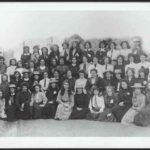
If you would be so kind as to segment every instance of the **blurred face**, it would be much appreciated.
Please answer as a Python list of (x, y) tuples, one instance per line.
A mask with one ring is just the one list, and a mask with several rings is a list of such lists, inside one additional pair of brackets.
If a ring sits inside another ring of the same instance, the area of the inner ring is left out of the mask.
[(45, 65), (45, 61), (43, 59), (40, 61), (40, 65), (43, 66)]
[(51, 87), (54, 88), (56, 87), (56, 83), (51, 83)]
[(3, 95), (2, 91), (0, 91), (0, 97), (4, 96)]
[(25, 86), (23, 86), (22, 89), (23, 92), (26, 92), (27, 91), (27, 87)]
[(91, 70), (91, 76), (93, 77), (97, 77), (97, 72), (93, 70), (92, 72)]
[(86, 49), (89, 49), (90, 47), (89, 43), (86, 43), (85, 46)]
[(4, 82), (7, 81), (7, 76), (2, 76), (2, 79)]
[(29, 65), (31, 69), (32, 68), (34, 67), (34, 63), (32, 62), (31, 61)]
[(82, 88), (77, 88), (77, 94), (82, 94), (82, 90), (83, 92)]
[(106, 78), (111, 78), (111, 73), (109, 72), (106, 73)]
[(141, 93), (141, 89), (139, 88), (135, 88), (134, 92), (135, 90), (135, 94), (137, 94), (137, 95)]
[(63, 49), (67, 49), (67, 44), (63, 44)]
[(87, 58), (85, 57), (82, 58), (83, 63), (86, 63), (87, 62)]
[(146, 59), (144, 55), (141, 55), (140, 58), (141, 62), (145, 62), (145, 58)]
[(127, 83), (126, 82), (122, 82), (121, 85), (123, 89), (127, 89)]
[(69, 86), (69, 84), (65, 82), (64, 85), (65, 90), (68, 90)]
[(46, 72), (44, 72), (44, 76), (43, 74), (44, 78), (46, 78), (48, 77), (48, 73)]
[(96, 88), (94, 91), (94, 95), (98, 95), (99, 93), (99, 92)]
[(24, 53), (29, 53), (29, 48), (27, 47), (24, 48)]
[(117, 79), (121, 79), (121, 74), (120, 73), (116, 73), (115, 75)]
[(4, 64), (4, 59), (0, 59), (0, 64)]
[(39, 86), (35, 86), (35, 92), (40, 92), (40, 90)]
[(33, 53), (39, 53), (39, 49), (38, 48), (34, 48), (33, 51)]
[(60, 59), (59, 63), (60, 61), (60, 65), (64, 65), (64, 59)]
[(34, 75), (34, 79), (37, 80), (39, 79), (39, 75)]
[(128, 70), (127, 75), (129, 76), (133, 76), (133, 74), (131, 70)]
[(22, 62), (20, 60), (18, 63), (18, 67), (22, 68)]
[(79, 46), (81, 50), (84, 50), (84, 44), (82, 43), (80, 43)]
[(145, 73), (142, 71), (139, 73), (140, 77), (144, 77), (143, 78), (145, 77)]
[(118, 60), (118, 64), (122, 64), (123, 60), (122, 61), (122, 57), (119, 57)]
[(77, 43), (75, 42), (73, 42), (73, 46), (72, 44), (73, 48), (75, 48), (77, 47)]
[(52, 61), (53, 66), (54, 65), (56, 65), (56, 60), (54, 58)]
[(111, 42), (110, 47), (111, 49), (115, 49), (115, 45), (112, 43)]
[(19, 73), (17, 71), (15, 74), (16, 79), (17, 78), (19, 77)]
[(72, 58), (72, 63), (75, 64), (76, 64), (76, 58)]
[(106, 63), (104, 64), (109, 64), (109, 58), (107, 56), (104, 61)]
[(72, 75), (71, 71), (68, 71), (67, 73), (67, 77), (73, 76)]
[(79, 72), (81, 73), (79, 73), (80, 78), (84, 78), (84, 73)]
[(12, 66), (16, 65), (16, 61), (15, 60), (11, 60), (11, 65), (14, 65)]
[(27, 78), (29, 77), (29, 74), (28, 73), (24, 73), (24, 77)]
[(47, 49), (46, 48), (42, 48), (42, 53), (46, 55), (47, 53)]
[(56, 70), (54, 73), (54, 77), (59, 77), (59, 74)]
[(108, 96), (112, 96), (113, 93), (111, 88), (106, 88), (106, 93), (107, 91)]
[(53, 50), (56, 52), (58, 49), (59, 48), (55, 45), (53, 46)]
[(111, 63), (114, 67), (115, 65), (116, 67), (117, 63), (116, 61), (112, 61)]
[(93, 59), (93, 63), (95, 64), (98, 63), (98, 60), (95, 56)]
[(127, 49), (127, 43), (125, 42), (122, 43), (122, 48), (125, 49)]
[(105, 48), (105, 47), (104, 43), (101, 43), (100, 46), (100, 48)]
[(14, 88), (10, 88), (10, 92), (13, 93), (15, 93), (15, 89)]
[(130, 56), (129, 59), (130, 62), (134, 62), (134, 57)]

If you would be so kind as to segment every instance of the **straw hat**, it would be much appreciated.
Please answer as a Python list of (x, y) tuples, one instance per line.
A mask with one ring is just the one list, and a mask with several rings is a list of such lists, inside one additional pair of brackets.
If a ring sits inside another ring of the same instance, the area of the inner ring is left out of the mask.
[(114, 72), (116, 74), (121, 74), (122, 73), (121, 69), (115, 69)]
[(134, 85), (130, 87), (135, 88), (144, 88), (144, 85), (143, 87), (141, 83), (134, 83)]
[(16, 85), (15, 84), (11, 84), (10, 83), (9, 88), (16, 88)]
[(58, 81), (57, 82), (56, 78), (50, 78), (49, 84), (50, 83), (57, 83)]
[(25, 73), (29, 73), (29, 70), (28, 69), (24, 69), (23, 71), (23, 75)]
[(33, 75), (40, 75), (40, 72), (39, 71), (35, 71), (34, 70)]

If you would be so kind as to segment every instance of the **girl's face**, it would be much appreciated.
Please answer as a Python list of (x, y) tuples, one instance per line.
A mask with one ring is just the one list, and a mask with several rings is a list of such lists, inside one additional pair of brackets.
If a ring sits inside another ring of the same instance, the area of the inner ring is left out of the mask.
[(31, 69), (32, 68), (34, 67), (34, 63), (32, 62), (31, 61), (29, 65)]
[(81, 50), (84, 50), (84, 44), (82, 43), (80, 43), (79, 46)]
[(121, 64), (123, 62), (122, 57), (119, 57), (118, 60), (118, 64)]
[(60, 61), (59, 59), (60, 65), (64, 65), (64, 59), (60, 59)]
[(39, 86), (35, 86), (35, 92), (39, 92), (40, 90)]
[(18, 67), (21, 68), (22, 68), (22, 62), (20, 60), (18, 63)]
[(0, 64), (4, 64), (4, 59), (0, 59)]
[(39, 53), (39, 49), (35, 48), (33, 49), (33, 53)]
[(85, 57), (82, 58), (83, 63), (86, 63), (87, 62), (87, 58)]
[(29, 77), (29, 74), (28, 73), (24, 73), (24, 77), (27, 78)]
[(72, 44), (73, 48), (75, 48), (77, 47), (77, 43), (75, 42), (73, 42), (73, 46)]
[(52, 62), (53, 65), (56, 65), (57, 64), (55, 59), (53, 59)]
[(134, 62), (134, 57), (130, 56), (129, 59), (130, 62)]
[(115, 65), (116, 67), (117, 63), (116, 61), (112, 61), (111, 63), (114, 67)]
[(107, 88), (106, 91), (108, 95), (108, 96), (112, 96), (113, 92), (111, 88)]
[(139, 88), (135, 88), (134, 92), (135, 90), (135, 94), (140, 94), (141, 93), (141, 89)]
[(140, 58), (141, 62), (145, 62), (145, 58), (146, 59), (144, 55), (141, 55)]
[(105, 48), (105, 47), (104, 43), (101, 43), (100, 46), (100, 48)]
[(111, 78), (111, 73), (109, 72), (106, 73), (106, 78)]
[(29, 48), (27, 47), (25, 48), (24, 49), (24, 53), (29, 53)]
[(40, 65), (44, 66), (45, 65), (45, 61), (43, 59), (40, 61)]
[(37, 80), (39, 79), (39, 75), (34, 75), (34, 79)]
[(2, 91), (0, 91), (0, 97), (4, 96), (3, 95)]
[(117, 79), (121, 79), (121, 74), (120, 73), (116, 73), (115, 75)]
[(67, 72), (67, 77), (68, 77), (72, 76), (72, 72), (70, 71)]
[(93, 70), (92, 72), (91, 70), (91, 75), (92, 77), (96, 77), (97, 76), (97, 72)]
[(100, 92), (96, 89), (92, 92), (94, 92), (94, 95), (98, 95), (99, 93)]
[(43, 54), (47, 54), (47, 49), (45, 48), (43, 48), (42, 51)]
[(15, 93), (15, 89), (14, 88), (10, 88), (10, 92), (13, 93)]
[(54, 82), (55, 83), (51, 83), (51, 87), (54, 88), (56, 87), (56, 83)]
[(27, 87), (25, 86), (23, 86), (22, 89), (23, 92), (26, 92), (27, 91)]
[(96, 63), (94, 64), (98, 63), (98, 60), (95, 56), (93, 59), (93, 63)]
[(82, 94), (82, 90), (83, 92), (82, 88), (77, 88), (77, 94)]
[(84, 78), (84, 73), (79, 72), (81, 73), (79, 73), (80, 78)]
[(14, 65), (12, 66), (16, 65), (16, 61), (15, 60), (11, 60), (11, 65)]
[(85, 46), (86, 49), (89, 49), (90, 47), (89, 43), (86, 43)]
[(53, 47), (53, 49), (56, 53), (58, 49), (58, 48), (55, 44)]
[(110, 47), (111, 49), (115, 49), (115, 45), (112, 43), (111, 42)]
[(142, 71), (139, 73), (140, 77), (145, 77), (145, 73)]
[(127, 49), (127, 43), (125, 42), (122, 43), (122, 48), (125, 49)]
[(106, 63), (104, 64), (109, 64), (109, 58), (106, 57), (104, 61)]
[(19, 77), (19, 73), (17, 73), (19, 72), (15, 73), (15, 77), (18, 78)]
[(59, 74), (56, 70), (54, 73), (54, 77), (58, 77), (59, 75)]
[(69, 85), (68, 83), (64, 83), (64, 87), (66, 91), (67, 89), (68, 91)]
[(127, 83), (126, 82), (122, 82), (121, 85), (123, 89), (127, 89)]
[(67, 44), (63, 44), (62, 48), (63, 46), (63, 49), (67, 49)]
[(133, 76), (133, 74), (131, 70), (128, 70), (127, 75), (129, 76)]
[(7, 81), (7, 76), (2, 76), (2, 81), (5, 81), (3, 82)]
[(72, 58), (72, 63), (75, 64), (76, 64), (77, 61), (76, 58)]
[(44, 78), (46, 78), (48, 77), (48, 73), (46, 72), (44, 72), (44, 76), (43, 74)]

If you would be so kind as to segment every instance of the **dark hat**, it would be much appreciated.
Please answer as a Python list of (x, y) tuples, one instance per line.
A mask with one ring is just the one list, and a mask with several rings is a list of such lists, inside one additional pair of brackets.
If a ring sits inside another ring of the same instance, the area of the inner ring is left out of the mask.
[(109, 72), (112, 76), (113, 75), (115, 74), (110, 70), (106, 70), (103, 74), (106, 78), (106, 74)]

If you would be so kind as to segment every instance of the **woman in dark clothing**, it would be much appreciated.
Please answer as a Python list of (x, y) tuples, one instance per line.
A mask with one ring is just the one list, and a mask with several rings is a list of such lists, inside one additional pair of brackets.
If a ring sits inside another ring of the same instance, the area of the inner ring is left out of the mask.
[(19, 71), (15, 71), (14, 74), (14, 76), (13, 76), (11, 81), (9, 82), (16, 85), (16, 91), (17, 93), (20, 89), (21, 87), (21, 75)]
[(91, 69), (90, 73), (91, 71), (91, 78), (88, 78), (85, 88), (89, 95), (91, 95), (94, 87), (98, 87), (100, 91), (104, 92), (105, 90), (104, 80), (100, 77), (98, 77), (97, 72), (97, 70), (95, 69)]
[(8, 75), (7, 74), (3, 74), (2, 77), (2, 83), (0, 84), (0, 88), (2, 91), (5, 98), (7, 97), (5, 96), (7, 96), (9, 92), (9, 88)]
[(18, 93), (16, 97), (17, 114), (17, 118), (20, 119), (30, 119), (31, 117), (30, 104), (29, 106), (31, 99), (31, 94), (28, 89), (28, 85), (25, 83), (24, 82), (21, 86), (21, 91), (19, 92)]
[(23, 66), (24, 68), (25, 66), (25, 64), (29, 62), (31, 57), (30, 48), (29, 46), (24, 46), (23, 49), (23, 54), (21, 55), (21, 59)]
[(94, 54), (95, 53), (91, 50), (92, 46), (91, 42), (90, 41), (86, 41), (84, 44), (84, 48), (83, 55), (87, 57), (89, 63), (92, 62)]
[(104, 85), (105, 87), (109, 85), (109, 86), (113, 86), (114, 87), (115, 86), (113, 72), (108, 70), (106, 72), (105, 70), (103, 77), (104, 75)]
[(49, 77), (52, 77), (54, 73), (55, 69), (56, 71), (57, 64), (57, 60), (54, 58), (52, 58), (51, 63), (49, 65)]
[(41, 49), (42, 55), (39, 56), (39, 60), (44, 59), (45, 63), (45, 64), (48, 68), (48, 60), (49, 62), (48, 57), (48, 48), (46, 47), (42, 47)]
[(132, 91), (130, 87), (129, 88), (126, 80), (122, 80), (121, 84), (121, 88), (118, 94), (118, 102), (117, 106), (112, 109), (112, 111), (118, 122), (120, 122), (124, 115), (129, 109), (132, 105)]
[(9, 87), (9, 93), (6, 98), (6, 111), (5, 109), (7, 117), (7, 121), (14, 121), (17, 119), (17, 115), (16, 112), (17, 114), (16, 109), (17, 108), (16, 105), (15, 101), (16, 99), (16, 85), (14, 84), (10, 84)]
[(73, 57), (76, 57), (77, 61), (77, 64), (80, 64), (82, 61), (82, 52), (79, 47), (79, 43), (77, 41), (73, 41), (72, 46), (70, 49), (69, 54), (70, 59), (71, 61)]
[(99, 46), (99, 48), (97, 52), (96, 51), (96, 55), (98, 59), (100, 64), (103, 65), (104, 63), (104, 58), (105, 58), (107, 53), (105, 41), (100, 41)]
[(52, 76), (52, 78), (55, 78), (58, 82), (58, 87), (61, 88), (63, 80), (63, 78), (62, 78), (57, 70), (55, 70)]
[(88, 108), (89, 104), (89, 96), (86, 94), (84, 94), (83, 89), (83, 87), (82, 86), (78, 86), (76, 89), (77, 92), (76, 93), (74, 97), (74, 105), (73, 110), (70, 116), (70, 119), (85, 119), (87, 114), (89, 110)]
[(35, 70), (36, 70), (35, 66), (34, 61), (29, 61), (29, 73), (30, 77), (32, 77)]
[(103, 112), (99, 117), (97, 120), (100, 121), (111, 122), (115, 122), (116, 120), (116, 119), (113, 114), (112, 111), (115, 106), (116, 108), (116, 106), (118, 102), (118, 98), (114, 91), (114, 88), (111, 86), (107, 86), (106, 89), (106, 94), (104, 96), (105, 108)]
[(49, 63), (50, 65), (51, 61), (50, 63), (51, 59), (56, 59), (57, 63), (58, 63), (60, 55), (59, 46), (56, 44), (52, 46), (51, 49), (52, 50), (49, 55), (48, 57)]
[(121, 69), (123, 79), (125, 75), (125, 65), (124, 56), (120, 55), (117, 57), (117, 65), (115, 65), (114, 69)]
[(47, 96), (48, 101), (45, 107), (43, 114), (44, 114), (44, 118), (52, 118), (54, 119), (57, 108), (57, 104), (58, 105), (56, 101), (59, 90), (58, 85), (57, 87), (57, 82), (58, 82), (55, 78), (51, 78), (50, 81), (48, 89), (46, 93), (46, 98)]
[(73, 77), (77, 79), (78, 77), (79, 79), (79, 73), (78, 75), (79, 69), (79, 64), (78, 66), (76, 57), (72, 57), (71, 64), (69, 67), (70, 71), (71, 69), (72, 75)]
[(5, 58), (2, 56), (0, 56), (0, 74), (4, 74), (6, 72), (7, 66), (5, 63)]

